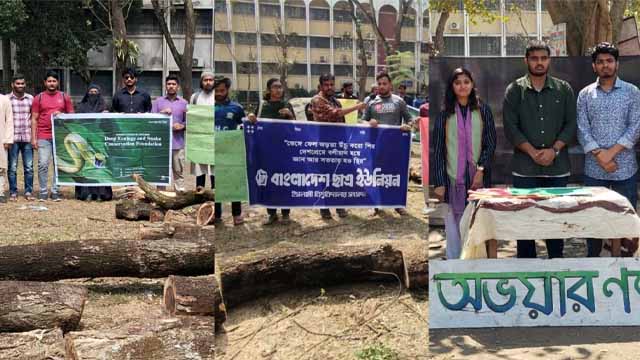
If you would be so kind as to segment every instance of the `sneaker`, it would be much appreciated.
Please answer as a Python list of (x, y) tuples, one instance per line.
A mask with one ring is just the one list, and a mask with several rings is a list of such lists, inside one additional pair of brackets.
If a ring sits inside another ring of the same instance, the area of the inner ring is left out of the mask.
[(262, 224), (265, 226), (267, 226), (275, 224), (278, 220), (278, 218), (277, 214), (273, 214), (269, 215), (267, 220)]
[(288, 214), (283, 214), (282, 216), (282, 220), (281, 222), (285, 225), (291, 224), (290, 223), (290, 215)]
[(60, 196), (57, 194), (51, 194), (51, 196), (50, 197), (53, 202), (60, 202), (62, 200)]
[(17, 200), (17, 194), (10, 194), (10, 196), (9, 200), (13, 202), (16, 202)]
[(409, 213), (405, 210), (407, 209), (401, 208), (396, 208), (395, 211), (401, 216), (407, 216), (408, 214)]
[(7, 203), (7, 199), (5, 195), (0, 195), (0, 203)]
[(40, 194), (38, 197), (38, 201), (41, 202), (46, 202), (48, 199), (47, 194)]
[(239, 216), (234, 216), (233, 219), (234, 226), (238, 226), (244, 224), (244, 220), (242, 216), (243, 215), (237, 215)]
[(321, 209), (320, 212), (322, 219), (327, 220), (331, 220), (332, 218), (332, 217), (331, 213), (329, 209)]
[(32, 194), (32, 193), (28, 192), (30, 193), (25, 193), (25, 195), (24, 195), (26, 200), (29, 201), (34, 201), (35, 199), (35, 198)]
[(338, 215), (340, 218), (344, 218), (348, 216), (348, 213), (346, 209), (336, 209), (336, 211)]

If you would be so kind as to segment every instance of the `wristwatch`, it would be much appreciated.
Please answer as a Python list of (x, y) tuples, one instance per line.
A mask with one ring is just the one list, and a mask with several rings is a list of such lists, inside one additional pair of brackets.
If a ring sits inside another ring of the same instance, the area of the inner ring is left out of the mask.
[(484, 166), (478, 165), (476, 168), (477, 171), (483, 171), (485, 170)]
[(553, 149), (555, 153), (555, 157), (558, 157), (560, 153), (561, 150), (554, 147)]

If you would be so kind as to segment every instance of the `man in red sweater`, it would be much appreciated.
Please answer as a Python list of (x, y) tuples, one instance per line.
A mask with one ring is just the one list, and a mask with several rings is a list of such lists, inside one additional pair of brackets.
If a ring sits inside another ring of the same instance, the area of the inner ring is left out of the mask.
[[(31, 117), (32, 131), (31, 142), (34, 149), (38, 150), (38, 165), (39, 201), (45, 201), (49, 198), (47, 189), (48, 179), (49, 161), (52, 160), (55, 168), (55, 161), (53, 157), (52, 122), (53, 117), (61, 113), (73, 113), (74, 109), (69, 95), (59, 91), (59, 77), (57, 73), (53, 71), (48, 71), (44, 82), (45, 90), (34, 97), (32, 105), (32, 119)], [(60, 201), (60, 196), (58, 192), (58, 187), (54, 176), (51, 188), (51, 201)]]

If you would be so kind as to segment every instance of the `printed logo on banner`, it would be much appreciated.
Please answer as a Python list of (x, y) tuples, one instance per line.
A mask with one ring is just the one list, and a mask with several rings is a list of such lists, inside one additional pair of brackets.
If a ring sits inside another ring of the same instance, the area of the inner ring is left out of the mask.
[(406, 203), (411, 134), (396, 127), (377, 127), (308, 123), (260, 119), (258, 125), (244, 124), (248, 179), (256, 179), (249, 182), (249, 204), (273, 207), (305, 207), (310, 208), (333, 207), (404, 207)]

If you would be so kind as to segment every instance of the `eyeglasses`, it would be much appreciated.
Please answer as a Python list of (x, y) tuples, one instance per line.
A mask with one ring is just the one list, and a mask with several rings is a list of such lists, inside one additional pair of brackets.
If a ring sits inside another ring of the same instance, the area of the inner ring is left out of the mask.
[(135, 79), (135, 77), (130, 75), (125, 75), (124, 78), (125, 80), (134, 79)]

